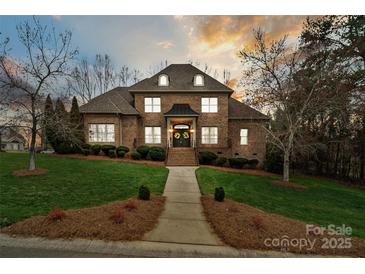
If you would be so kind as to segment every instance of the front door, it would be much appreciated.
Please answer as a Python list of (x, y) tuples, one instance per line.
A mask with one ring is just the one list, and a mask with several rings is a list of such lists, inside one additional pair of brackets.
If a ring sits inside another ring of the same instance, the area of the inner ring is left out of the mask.
[(173, 146), (176, 147), (190, 147), (190, 133), (188, 129), (175, 129), (173, 133)]

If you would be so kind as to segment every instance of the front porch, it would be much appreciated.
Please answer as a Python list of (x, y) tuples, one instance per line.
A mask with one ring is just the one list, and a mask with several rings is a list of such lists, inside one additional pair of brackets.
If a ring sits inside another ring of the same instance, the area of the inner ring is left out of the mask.
[(190, 105), (186, 104), (174, 104), (170, 111), (166, 112), (164, 115), (166, 119), (167, 137), (167, 148), (178, 147), (185, 147), (196, 148), (196, 133), (198, 113), (191, 109)]
[(186, 104), (174, 104), (170, 111), (166, 112), (164, 115), (166, 119), (167, 137), (167, 152), (168, 152), (166, 164), (169, 166), (195, 166), (198, 164), (196, 152), (196, 133), (198, 113), (191, 109), (190, 105)]

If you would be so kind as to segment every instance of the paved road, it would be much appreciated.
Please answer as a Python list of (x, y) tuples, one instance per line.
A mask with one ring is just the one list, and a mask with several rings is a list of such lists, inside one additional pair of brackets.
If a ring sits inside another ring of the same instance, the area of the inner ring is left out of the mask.
[(112, 254), (92, 253), (80, 252), (72, 251), (58, 250), (40, 249), (36, 248), (14, 247), (5, 247), (1, 246), (0, 249), (0, 258), (114, 258), (119, 257), (128, 258), (133, 256), (128, 256)]

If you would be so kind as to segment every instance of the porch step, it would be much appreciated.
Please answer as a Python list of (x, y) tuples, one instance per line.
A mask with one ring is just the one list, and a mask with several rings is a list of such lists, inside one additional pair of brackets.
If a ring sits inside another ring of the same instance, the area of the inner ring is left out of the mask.
[(197, 164), (195, 156), (195, 150), (192, 148), (170, 148), (168, 153), (168, 157), (166, 165), (171, 166), (196, 166)]

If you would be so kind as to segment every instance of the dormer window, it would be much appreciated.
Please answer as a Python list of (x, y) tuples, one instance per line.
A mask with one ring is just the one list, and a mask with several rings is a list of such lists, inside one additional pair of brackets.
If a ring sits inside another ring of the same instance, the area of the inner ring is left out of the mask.
[(194, 78), (194, 86), (204, 86), (204, 77), (202, 75), (198, 74), (199, 75), (195, 75)]
[(161, 86), (169, 86), (169, 79), (167, 75), (163, 74), (164, 75), (160, 75), (158, 81), (158, 85)]

